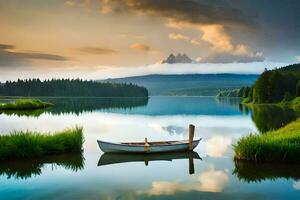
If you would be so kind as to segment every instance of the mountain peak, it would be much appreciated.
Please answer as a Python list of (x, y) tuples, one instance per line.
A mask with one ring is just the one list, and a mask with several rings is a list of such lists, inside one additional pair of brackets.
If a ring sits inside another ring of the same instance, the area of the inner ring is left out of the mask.
[(173, 53), (172, 53), (167, 57), (168, 58), (164, 60), (163, 59), (162, 64), (166, 63), (170, 64), (179, 63), (193, 63), (193, 60), (190, 58), (185, 54), (184, 53), (182, 54), (178, 53), (175, 57)]

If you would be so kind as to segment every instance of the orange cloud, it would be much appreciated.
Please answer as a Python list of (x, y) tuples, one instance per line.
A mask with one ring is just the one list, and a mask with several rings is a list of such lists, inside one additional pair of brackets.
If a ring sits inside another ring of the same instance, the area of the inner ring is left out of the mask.
[[(180, 29), (188, 28), (198, 30), (201, 34), (201, 39), (211, 45), (211, 54), (206, 58), (198, 58), (199, 61), (204, 62), (221, 63), (240, 62), (244, 62), (263, 61), (264, 59), (262, 52), (253, 52), (247, 45), (243, 44), (233, 44), (232, 39), (229, 34), (225, 33), (224, 25), (218, 24), (198, 24), (180, 21), (171, 20), (165, 25), (171, 28)], [(198, 41), (189, 41), (194, 44), (198, 44)]]
[(131, 45), (130, 44), (130, 48), (135, 50), (147, 52), (150, 51), (150, 46), (146, 45), (147, 44), (136, 43)]
[(167, 36), (171, 39), (176, 40), (183, 40), (189, 42), (194, 45), (200, 45), (200, 42), (196, 41), (198, 40), (192, 39), (188, 36), (177, 33), (171, 33)]
[(91, 54), (105, 55), (103, 54), (111, 54), (116, 53), (116, 51), (112, 49), (107, 48), (95, 47), (81, 47), (83, 48), (78, 48), (74, 50), (84, 53)]
[(178, 33), (171, 33), (168, 35), (170, 39), (177, 40), (183, 40), (188, 41), (191, 39), (189, 37)]

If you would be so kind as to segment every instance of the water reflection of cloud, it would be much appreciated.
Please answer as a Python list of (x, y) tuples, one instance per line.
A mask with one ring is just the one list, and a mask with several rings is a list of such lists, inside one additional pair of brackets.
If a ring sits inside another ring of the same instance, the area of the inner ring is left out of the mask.
[[(147, 194), (151, 196), (164, 195), (171, 195), (176, 193), (177, 192), (201, 191), (204, 192), (222, 192), (229, 179), (226, 170), (215, 170), (213, 166), (212, 166), (207, 170), (200, 174), (195, 176), (195, 180), (193, 182), (187, 183), (176, 181), (153, 181), (150, 190), (146, 191), (146, 193)], [(145, 193), (145, 192), (139, 192), (141, 193)]]
[(173, 125), (169, 125), (167, 126), (163, 126), (162, 129), (166, 131), (171, 135), (186, 135), (188, 131), (188, 129), (184, 127)]
[(293, 183), (293, 188), (297, 190), (300, 190), (300, 180)]
[(227, 137), (219, 135), (220, 136), (214, 136), (205, 141), (205, 148), (207, 155), (211, 156), (212, 157), (223, 157), (225, 154), (228, 148), (232, 143), (232, 139), (229, 137)]
[[(205, 127), (205, 125), (203, 126), (197, 126), (195, 130), (195, 132), (203, 138), (208, 138), (212, 136), (213, 135), (226, 133), (228, 136), (228, 134), (235, 135), (238, 137), (243, 134), (253, 132), (253, 129), (249, 127), (227, 127), (223, 126), (209, 127)], [(188, 129), (187, 127), (179, 126), (172, 124), (173, 125), (162, 126), (158, 124), (152, 124), (152, 128), (157, 131), (164, 133), (165, 132), (172, 136), (174, 135), (181, 136), (187, 136), (188, 134)]]
[(198, 179), (200, 183), (200, 188), (201, 191), (214, 192), (219, 192), (223, 191), (224, 188), (229, 179), (227, 173), (226, 175), (226, 170), (216, 170), (212, 167), (209, 167), (211, 168), (207, 171), (201, 174), (200, 175)]

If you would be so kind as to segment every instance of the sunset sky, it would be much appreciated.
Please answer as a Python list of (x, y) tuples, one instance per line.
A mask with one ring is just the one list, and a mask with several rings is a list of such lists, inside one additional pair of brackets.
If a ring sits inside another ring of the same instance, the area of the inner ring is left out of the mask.
[[(218, 73), (225, 72), (248, 73), (259, 73), (266, 67), (271, 68), (287, 64), (300, 62), (300, 1), (294, 0), (250, 0), (246, 1), (232, 0), (217, 1), (185, 0), (58, 0), (42, 1), (38, 0), (0, 0), (0, 81), (19, 78), (40, 77), (40, 78), (67, 77), (97, 79), (156, 73)], [(193, 59), (197, 60), (199, 64), (173, 65), (163, 65), (157, 64), (171, 53), (185, 53)]]

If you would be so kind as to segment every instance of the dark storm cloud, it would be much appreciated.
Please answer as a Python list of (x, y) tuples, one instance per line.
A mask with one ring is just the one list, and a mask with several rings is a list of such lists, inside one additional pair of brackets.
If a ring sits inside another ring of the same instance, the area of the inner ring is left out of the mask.
[(110, 7), (112, 12), (119, 13), (140, 13), (169, 19), (197, 24), (219, 24), (224, 25), (225, 30), (232, 38), (232, 42), (237, 44), (242, 43), (249, 45), (253, 49), (258, 49), (264, 53), (270, 60), (285, 61), (287, 62), (293, 60), (300, 52), (300, 0), (242, 0), (182, 0), (114, 0), (106, 1), (102, 0), (102, 4)]
[(31, 51), (15, 51), (15, 46), (6, 44), (0, 44), (0, 67), (20, 66), (25, 66), (29, 64), (29, 60), (32, 59), (39, 59), (57, 61), (65, 61), (69, 59), (65, 57), (58, 55), (45, 53), (41, 52)]
[(116, 51), (112, 49), (107, 48), (91, 47), (81, 47), (83, 48), (79, 48), (75, 49), (76, 51), (89, 54), (102, 55), (108, 54), (112, 54), (116, 53)]
[(250, 26), (248, 27), (255, 25), (250, 17), (245, 15), (246, 12), (242, 12), (241, 10), (234, 7), (234, 1), (204, 0), (116, 0), (104, 1), (102, 0), (102, 4), (110, 6), (112, 11), (116, 13), (133, 12), (140, 12), (144, 13), (168, 18), (180, 21), (184, 21), (193, 23), (206, 24), (218, 23), (224, 24), (228, 24)]

